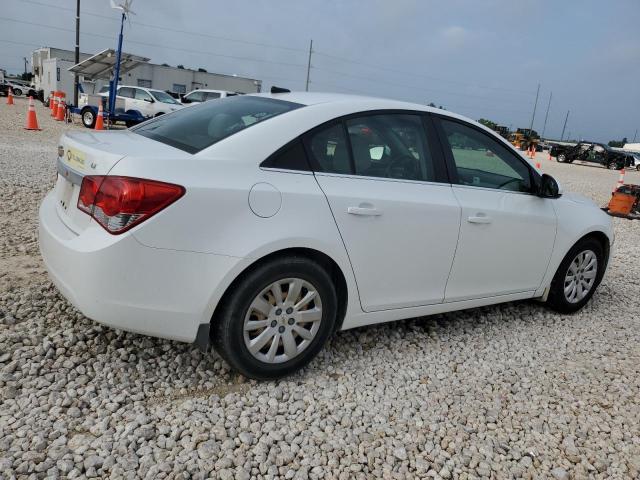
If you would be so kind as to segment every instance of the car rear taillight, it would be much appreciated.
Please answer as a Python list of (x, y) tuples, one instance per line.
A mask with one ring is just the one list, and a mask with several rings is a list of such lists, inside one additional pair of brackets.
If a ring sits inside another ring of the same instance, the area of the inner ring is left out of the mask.
[(168, 206), (184, 195), (185, 190), (182, 186), (151, 180), (118, 176), (85, 176), (82, 182), (77, 205), (78, 209), (93, 217), (97, 222), (111, 234), (120, 234), (134, 227)]

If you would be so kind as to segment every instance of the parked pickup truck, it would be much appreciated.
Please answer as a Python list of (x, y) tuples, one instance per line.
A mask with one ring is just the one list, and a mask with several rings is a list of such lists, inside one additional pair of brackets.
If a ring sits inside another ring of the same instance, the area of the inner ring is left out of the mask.
[(563, 163), (572, 163), (577, 160), (601, 165), (609, 169), (618, 170), (627, 166), (632, 166), (633, 161), (629, 155), (623, 152), (616, 151), (604, 144), (592, 142), (581, 142), (574, 146), (564, 145), (554, 145), (551, 149), (550, 153), (552, 157), (556, 157), (557, 161)]

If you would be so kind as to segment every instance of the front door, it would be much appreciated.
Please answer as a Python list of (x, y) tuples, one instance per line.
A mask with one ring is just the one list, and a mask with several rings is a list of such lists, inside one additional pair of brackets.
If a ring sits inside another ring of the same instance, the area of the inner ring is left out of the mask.
[(315, 166), (317, 180), (326, 196), (348, 253), (354, 271), (363, 310), (367, 312), (439, 303), (443, 301), (446, 282), (452, 263), (459, 231), (460, 209), (450, 184), (443, 182), (444, 163), (436, 161), (420, 114), (374, 114), (352, 117), (314, 132), (304, 139)]
[(544, 199), (533, 194), (533, 175), (537, 175), (526, 161), (497, 139), (480, 129), (465, 122), (440, 119), (443, 148), (448, 159), (454, 183), (453, 190), (462, 208), (460, 239), (447, 285), (445, 298), (447, 302), (535, 291), (540, 286), (548, 266), (556, 235), (556, 216), (552, 199)]

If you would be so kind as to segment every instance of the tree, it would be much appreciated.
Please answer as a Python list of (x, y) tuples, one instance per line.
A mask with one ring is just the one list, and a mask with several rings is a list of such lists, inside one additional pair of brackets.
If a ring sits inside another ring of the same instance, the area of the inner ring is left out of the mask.
[(177, 66), (178, 69), (183, 69), (185, 68), (184, 65), (180, 64), (178, 65)]
[(198, 70), (196, 71), (204, 73), (208, 73), (206, 69), (202, 68), (198, 68)]
[(485, 126), (490, 129), (495, 130), (498, 125), (498, 124), (492, 121), (487, 119), (482, 118), (478, 120), (479, 123)]
[(618, 148), (622, 148), (628, 141), (627, 137), (625, 137), (621, 140), (612, 140), (608, 142), (608, 146)]

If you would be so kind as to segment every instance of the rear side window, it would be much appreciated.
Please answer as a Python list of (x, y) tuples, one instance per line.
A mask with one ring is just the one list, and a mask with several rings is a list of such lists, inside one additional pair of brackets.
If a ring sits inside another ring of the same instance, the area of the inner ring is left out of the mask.
[(317, 170), (332, 173), (351, 174), (350, 156), (344, 127), (342, 123), (337, 123), (314, 132), (308, 139), (308, 149)]
[(305, 150), (301, 140), (298, 139), (279, 150), (264, 161), (261, 165), (261, 167), (291, 170), (310, 171), (311, 170), (308, 163)]
[(193, 154), (198, 152), (216, 143), (221, 140), (262, 121), (293, 110), (302, 107), (301, 104), (268, 98), (249, 96), (228, 97), (215, 102), (207, 102), (191, 107), (182, 109), (169, 115), (161, 116), (131, 129), (135, 133), (166, 144)]
[(123, 87), (119, 89), (118, 90), (117, 95), (123, 97), (129, 98), (133, 98), (134, 96), (133, 88), (127, 87)]

